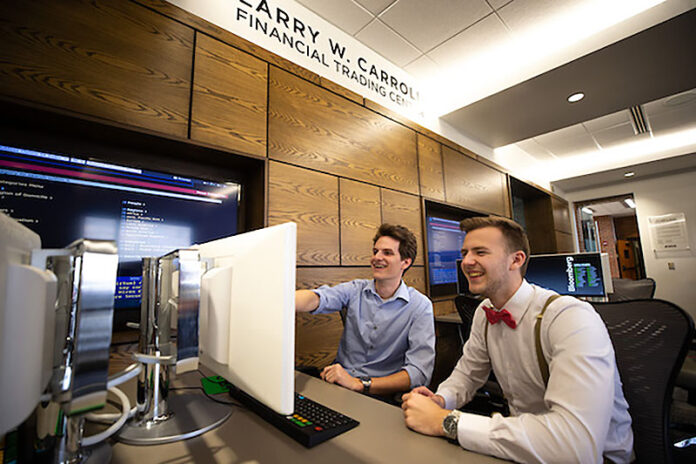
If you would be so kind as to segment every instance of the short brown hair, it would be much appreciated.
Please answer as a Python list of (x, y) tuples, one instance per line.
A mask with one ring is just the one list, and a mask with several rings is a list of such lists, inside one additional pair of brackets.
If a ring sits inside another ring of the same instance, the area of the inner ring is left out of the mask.
[(499, 229), (502, 233), (506, 241), (507, 248), (510, 253), (522, 250), (525, 254), (526, 258), (524, 263), (520, 270), (522, 277), (525, 276), (529, 259), (530, 251), (529, 243), (527, 235), (523, 228), (518, 223), (507, 218), (496, 216), (490, 216), (486, 217), (482, 216), (469, 218), (462, 220), (460, 224), (460, 229), (465, 232), (469, 232), (478, 229), (486, 227), (493, 227)]
[(399, 253), (402, 260), (411, 259), (409, 269), (415, 260), (417, 253), (417, 240), (414, 234), (407, 228), (403, 226), (384, 223), (379, 228), (373, 239), (373, 246), (379, 238), (383, 236), (387, 236), (399, 241)]

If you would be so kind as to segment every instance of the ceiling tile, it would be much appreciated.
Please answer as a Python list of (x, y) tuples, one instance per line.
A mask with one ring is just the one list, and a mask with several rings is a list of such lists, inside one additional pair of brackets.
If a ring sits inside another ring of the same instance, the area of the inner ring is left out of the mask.
[(696, 128), (696, 104), (693, 104), (675, 108), (671, 111), (665, 111), (649, 117), (649, 123), (654, 136), (657, 136), (677, 131)]
[(649, 119), (658, 114), (665, 112), (676, 111), (680, 111), (684, 108), (689, 108), (688, 111), (692, 113), (693, 118), (696, 118), (696, 88), (688, 91), (673, 95), (644, 104), (643, 107), (645, 113)]
[(375, 15), (378, 15), (384, 11), (389, 5), (393, 4), (397, 0), (353, 0)]
[(459, 63), (466, 61), (467, 57), (471, 57), (480, 53), (480, 51), (509, 39), (510, 37), (505, 27), (496, 15), (492, 14), (477, 23), (453, 37), (427, 54), (431, 58), (437, 63), (443, 65), (455, 66)]
[(583, 125), (592, 133), (626, 123), (630, 123), (629, 110), (622, 110), (617, 112), (584, 122)]
[(513, 0), (487, 0), (490, 5), (496, 10), (506, 5), (512, 1)]
[(522, 34), (529, 30), (537, 29), (539, 25), (558, 15), (563, 14), (581, 4), (586, 2), (586, 0), (516, 0), (501, 8), (498, 13), (509, 28), (516, 34)]
[(557, 159), (554, 155), (541, 145), (533, 138), (516, 143), (517, 147), (521, 149), (527, 153), (540, 161), (549, 161)]
[(483, 0), (430, 0), (426, 3), (419, 0), (400, 0), (381, 15), (380, 19), (421, 50), (426, 52), (492, 12), (491, 7)]
[(358, 33), (355, 37), (373, 50), (389, 60), (398, 66), (402, 66), (412, 61), (422, 53), (415, 48), (393, 31), (376, 19)]
[(353, 35), (357, 32), (372, 20), (374, 16), (363, 8), (351, 0), (296, 0), (301, 4), (348, 34)]
[(630, 123), (624, 123), (593, 132), (592, 135), (602, 148), (607, 148), (613, 145), (621, 144), (625, 142), (637, 140), (632, 127)]
[(441, 67), (425, 55), (421, 56), (404, 67), (404, 70), (410, 74), (414, 78), (419, 80), (428, 79), (440, 72), (441, 72)]
[(533, 138), (557, 157), (563, 157), (583, 152), (597, 151), (597, 147), (593, 139), (581, 124), (579, 124), (548, 133)]

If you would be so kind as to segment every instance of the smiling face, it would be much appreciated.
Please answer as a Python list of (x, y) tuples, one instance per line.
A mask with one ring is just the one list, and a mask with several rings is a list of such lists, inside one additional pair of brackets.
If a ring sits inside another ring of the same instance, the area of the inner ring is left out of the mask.
[(510, 251), (502, 232), (497, 227), (484, 227), (467, 232), (462, 247), (462, 270), (469, 283), (469, 288), (472, 293), (485, 296), (491, 299), (494, 305), (499, 308), (514, 294), (521, 284), (522, 280), (520, 269), (526, 258), (525, 252), (519, 251)]
[(381, 236), (375, 243), (373, 247), (373, 254), (371, 260), (371, 265), (374, 279), (378, 281), (400, 280), (404, 270), (408, 268), (411, 263), (411, 259), (401, 259), (399, 251), (399, 241), (389, 236)]

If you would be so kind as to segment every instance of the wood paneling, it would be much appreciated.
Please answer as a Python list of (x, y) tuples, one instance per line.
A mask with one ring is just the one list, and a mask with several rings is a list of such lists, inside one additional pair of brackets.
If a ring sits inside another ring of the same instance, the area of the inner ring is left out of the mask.
[(380, 192), (378, 187), (341, 178), (340, 183), (341, 262), (344, 265), (368, 265), (372, 254), (372, 240), (381, 221), (381, 213)]
[(345, 88), (326, 78), (320, 77), (321, 86), (327, 89), (359, 104), (362, 105), (364, 100), (361, 95)]
[(0, 92), (8, 96), (182, 137), (187, 137), (192, 55), (193, 30), (131, 2), (83, 1), (72, 0), (63, 2), (0, 2), (2, 45), (0, 71)]
[(433, 302), (433, 308), (435, 316), (453, 313), (457, 311), (452, 298), (447, 300), (442, 300)]
[(440, 144), (434, 140), (417, 133), (417, 141), (419, 168), (420, 191), (421, 195), (425, 197), (443, 201), (445, 200), (445, 196), (442, 165), (442, 157)]
[(290, 221), (296, 222), (298, 227), (297, 238), (297, 265), (339, 265), (338, 184), (338, 179), (333, 176), (279, 163), (271, 162), (269, 166), (268, 211), (268, 224), (273, 225)]
[(267, 77), (267, 64), (262, 61), (203, 34), (197, 34), (191, 121), (191, 138), (250, 154), (266, 156)]
[(445, 185), (447, 202), (500, 215), (507, 215), (509, 210), (506, 178), (504, 174), (447, 147), (442, 146), (445, 178)]
[(414, 288), (423, 294), (427, 296), (426, 287), (425, 268), (422, 266), (413, 266), (409, 268), (403, 276), (405, 284)]
[(269, 120), (269, 157), (341, 176), (411, 193), (418, 194), (418, 179), (415, 132), (324, 89), (296, 77), (282, 70), (272, 67), (270, 71)]
[(552, 253), (556, 253), (556, 246), (553, 239), (554, 228), (550, 197), (542, 194), (535, 197), (526, 199), (525, 198), (524, 203), (525, 221), (530, 248), (532, 254)]
[(556, 252), (559, 253), (567, 253), (576, 251), (573, 243), (572, 234), (567, 233), (555, 230)]
[(318, 84), (320, 83), (320, 77), (316, 74), (302, 67), (240, 37), (190, 13), (164, 0), (132, 0), (138, 3), (142, 4), (182, 23), (190, 26), (252, 55), (272, 64)]
[(424, 261), (423, 257), (424, 251), (422, 225), (421, 202), (419, 197), (385, 189), (381, 189), (382, 203), (382, 222), (401, 225), (408, 228), (416, 236), (418, 247), (416, 259), (414, 261), (414, 265), (423, 265)]
[(555, 229), (559, 231), (563, 232), (567, 234), (571, 234), (571, 224), (569, 211), (568, 206), (568, 202), (564, 200), (560, 200), (551, 196), (551, 202), (554, 224)]

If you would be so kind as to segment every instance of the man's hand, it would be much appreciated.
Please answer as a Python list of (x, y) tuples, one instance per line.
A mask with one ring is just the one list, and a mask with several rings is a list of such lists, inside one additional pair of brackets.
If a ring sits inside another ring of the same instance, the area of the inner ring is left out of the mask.
[(324, 368), (320, 375), (321, 378), (327, 382), (337, 384), (354, 391), (359, 392), (363, 392), (363, 383), (357, 378), (353, 377), (339, 364), (334, 364)]
[(407, 396), (414, 393), (422, 395), (429, 398), (442, 408), (446, 407), (445, 406), (445, 399), (440, 395), (436, 395), (430, 390), (424, 386), (419, 386), (414, 389), (409, 393), (402, 395), (402, 401), (406, 401)]
[[(445, 436), (442, 425), (444, 419), (451, 411), (444, 409), (437, 404), (436, 398), (442, 398), (437, 395), (433, 395), (431, 391), (424, 387), (420, 387), (403, 396), (402, 410), (404, 410), (405, 422), (408, 427), (415, 431), (426, 435), (439, 436)], [(424, 388), (430, 396), (417, 390)]]

